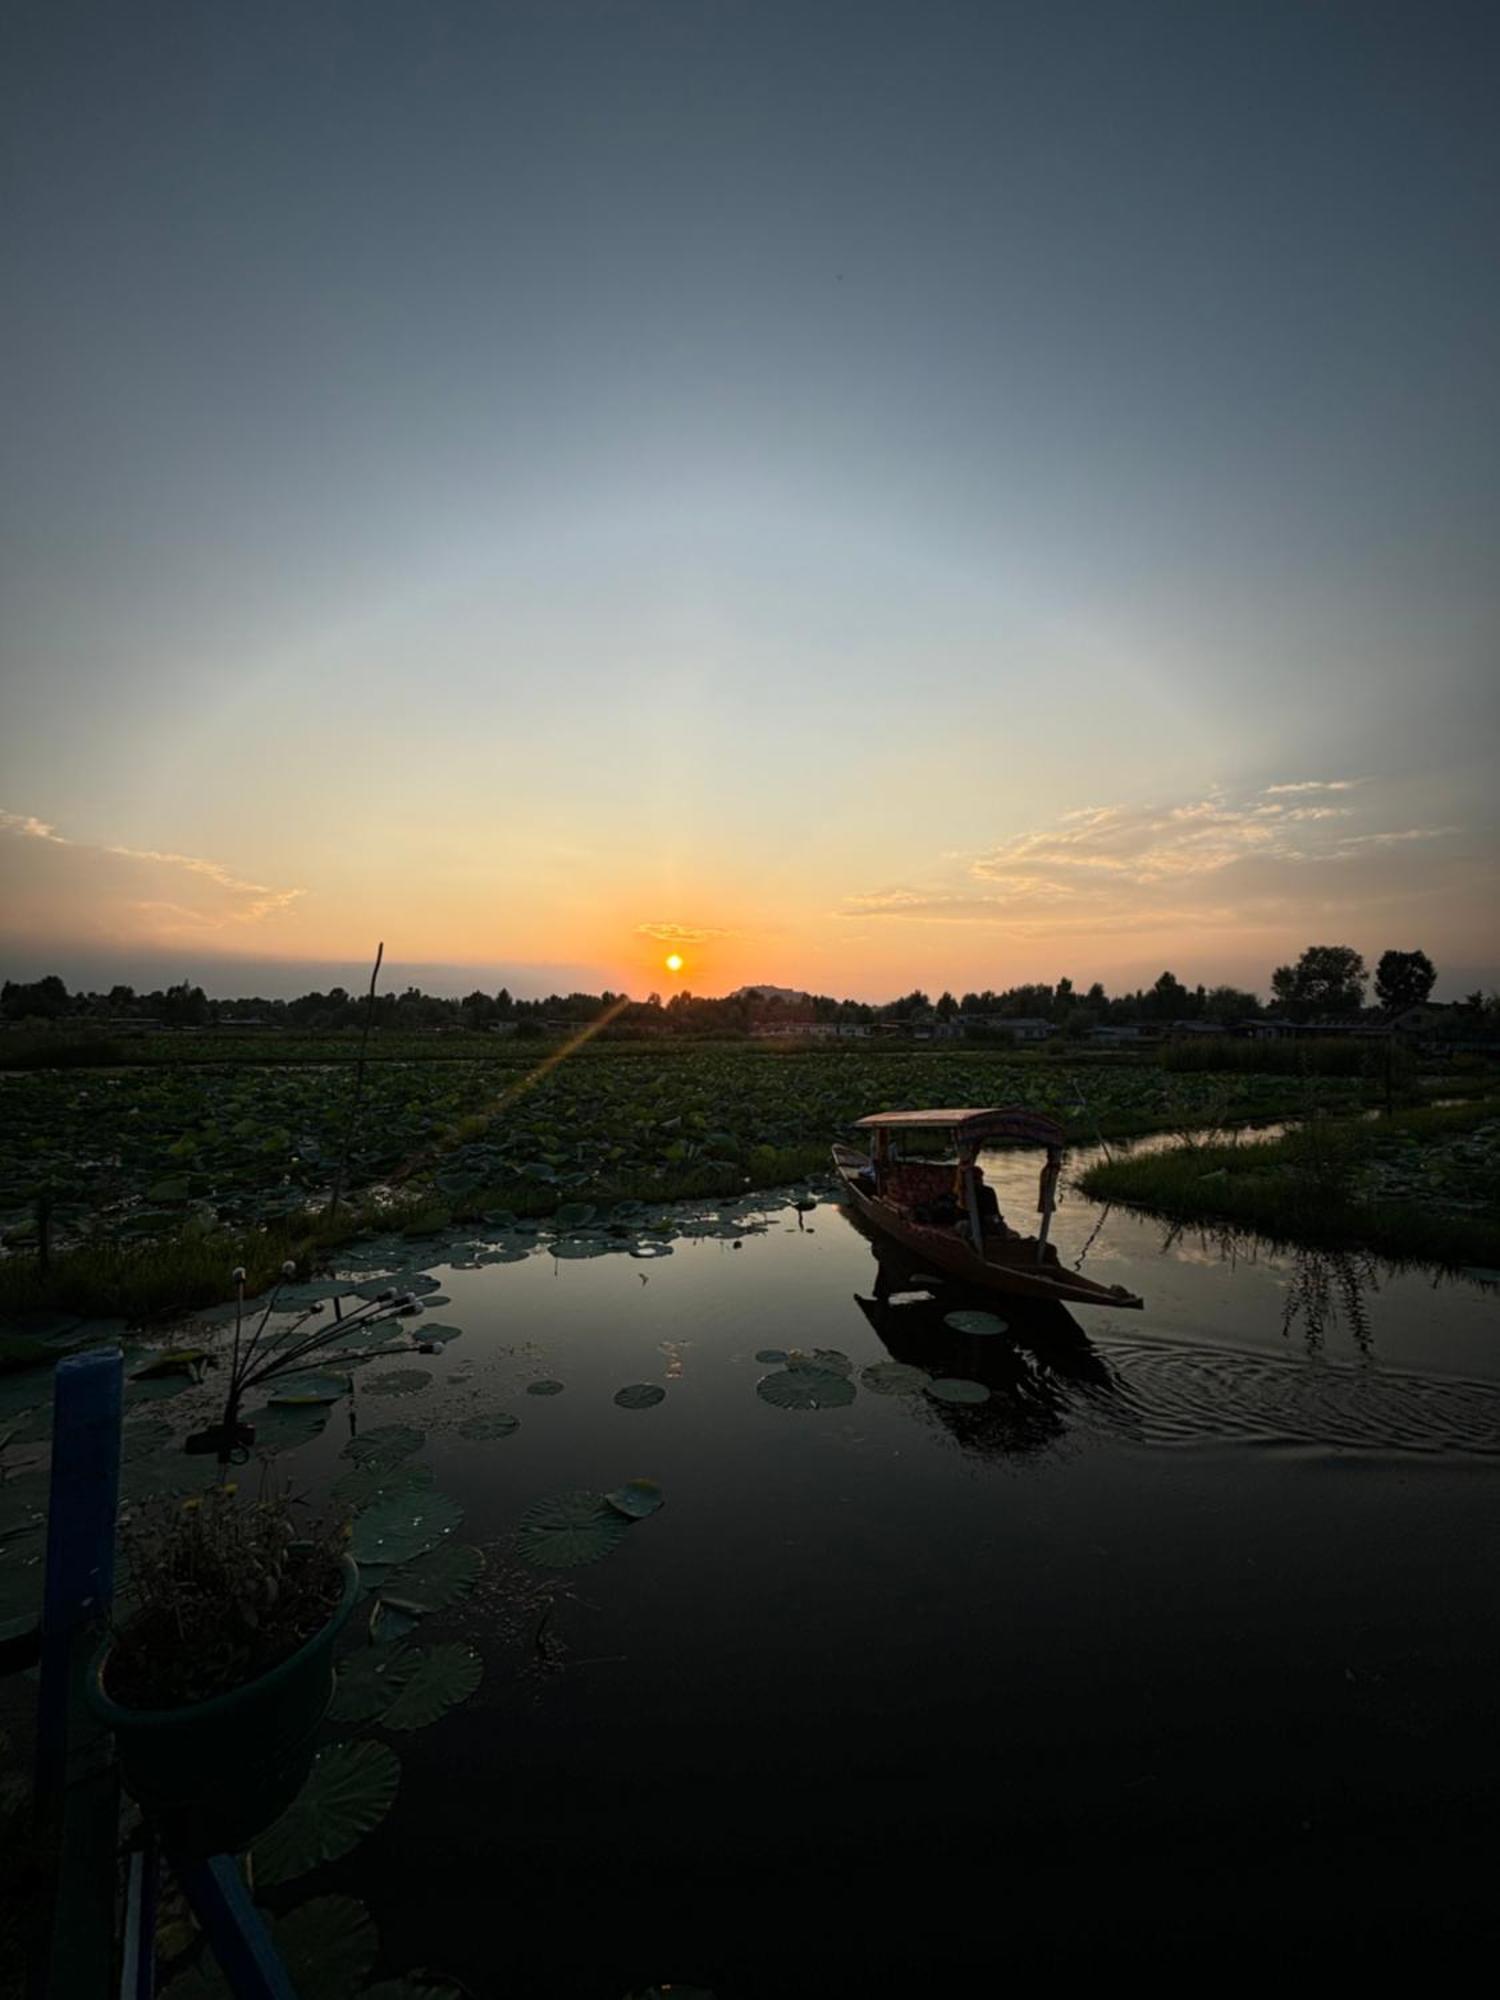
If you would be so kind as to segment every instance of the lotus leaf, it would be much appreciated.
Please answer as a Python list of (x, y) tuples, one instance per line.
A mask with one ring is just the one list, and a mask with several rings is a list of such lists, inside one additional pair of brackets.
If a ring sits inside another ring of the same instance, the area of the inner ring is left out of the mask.
[(981, 1383), (963, 1378), (939, 1377), (926, 1383), (926, 1392), (939, 1401), (951, 1404), (982, 1404), (990, 1399), (990, 1390)]
[(550, 1378), (542, 1378), (526, 1385), (526, 1393), (534, 1396), (547, 1397), (563, 1393), (565, 1385), (561, 1382)]
[(559, 1568), (579, 1567), (596, 1561), (613, 1551), (628, 1530), (629, 1522), (598, 1493), (576, 1492), (533, 1501), (523, 1513), (517, 1537), (517, 1549), (522, 1559), (536, 1567)]
[(424, 1613), (435, 1613), (446, 1609), (471, 1591), (485, 1567), (482, 1550), (468, 1544), (445, 1542), (392, 1573), (380, 1587), (405, 1605), (419, 1606)]
[(459, 1435), (470, 1440), (491, 1440), (511, 1435), (519, 1428), (520, 1419), (503, 1410), (472, 1415), (458, 1425)]
[(305, 1786), (289, 1808), (254, 1844), (257, 1887), (271, 1888), (347, 1853), (386, 1816), (395, 1800), (400, 1776), (399, 1758), (385, 1745), (370, 1740), (336, 1743), (319, 1752)]
[(326, 1373), (309, 1373), (304, 1375), (288, 1375), (278, 1381), (269, 1399), (271, 1407), (294, 1407), (334, 1403), (349, 1391), (351, 1384), (349, 1376)]
[(407, 1648), (364, 1646), (341, 1661), (329, 1716), (332, 1721), (360, 1724), (373, 1720), (385, 1710), (415, 1669), (417, 1662), (415, 1653)]
[(654, 1384), (639, 1383), (626, 1386), (616, 1393), (613, 1399), (616, 1405), (628, 1409), (643, 1409), (660, 1403), (666, 1397), (666, 1389)]
[(464, 1643), (450, 1642), (420, 1651), (414, 1669), (380, 1719), (384, 1728), (401, 1731), (427, 1726), (455, 1706), (469, 1698), (480, 1684), (484, 1667), (477, 1653)]
[(1004, 1333), (1007, 1329), (1007, 1322), (995, 1315), (987, 1312), (963, 1310), (946, 1314), (944, 1323), (956, 1331), (970, 1336), (989, 1337)]
[(796, 1362), (785, 1368), (765, 1376), (757, 1383), (757, 1392), (763, 1400), (778, 1408), (792, 1410), (818, 1410), (845, 1406), (853, 1402), (856, 1394), (855, 1385), (843, 1374), (804, 1363)]
[(635, 1478), (604, 1495), (608, 1504), (620, 1513), (632, 1520), (644, 1519), (659, 1509), (665, 1502), (659, 1483), (645, 1478)]
[(435, 1545), (463, 1519), (463, 1510), (445, 1494), (428, 1491), (387, 1493), (362, 1509), (355, 1517), (350, 1547), (354, 1560), (403, 1564)]
[(406, 1395), (416, 1393), (428, 1386), (433, 1379), (429, 1370), (413, 1368), (388, 1371), (364, 1380), (362, 1386), (369, 1394), (390, 1395)]

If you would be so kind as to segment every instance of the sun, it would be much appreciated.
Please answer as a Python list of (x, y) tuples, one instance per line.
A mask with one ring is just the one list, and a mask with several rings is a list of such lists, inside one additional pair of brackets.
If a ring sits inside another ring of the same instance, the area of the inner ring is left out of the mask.
[(681, 955), (675, 951), (666, 956), (664, 963), (666, 969), (673, 974), (681, 972), (684, 966), (684, 961)]

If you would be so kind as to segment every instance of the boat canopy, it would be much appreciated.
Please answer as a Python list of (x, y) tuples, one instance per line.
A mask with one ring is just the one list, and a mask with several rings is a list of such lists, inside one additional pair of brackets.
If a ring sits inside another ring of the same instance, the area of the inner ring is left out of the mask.
[(855, 1129), (894, 1132), (925, 1130), (951, 1131), (961, 1149), (968, 1151), (990, 1143), (1019, 1142), (1062, 1148), (1065, 1138), (1063, 1127), (1053, 1119), (1024, 1107), (952, 1108), (914, 1111), (894, 1111), (871, 1114), (858, 1120)]

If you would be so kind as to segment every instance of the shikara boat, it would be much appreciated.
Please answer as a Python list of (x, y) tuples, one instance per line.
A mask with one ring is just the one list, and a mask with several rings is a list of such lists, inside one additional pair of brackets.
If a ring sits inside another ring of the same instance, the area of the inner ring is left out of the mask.
[[(850, 1203), (866, 1221), (938, 1272), (982, 1289), (1066, 1303), (1141, 1308), (1143, 1300), (1119, 1285), (1107, 1286), (1063, 1268), (1047, 1239), (1064, 1155), (1064, 1131), (1054, 1120), (1022, 1108), (948, 1109), (875, 1113), (858, 1121), (853, 1129), (865, 1135), (867, 1150), (837, 1143), (833, 1148), (834, 1165)], [(1046, 1149), (1038, 1191), (1039, 1233), (1026, 1237), (1006, 1225), (976, 1159), (985, 1146), (1028, 1144)]]

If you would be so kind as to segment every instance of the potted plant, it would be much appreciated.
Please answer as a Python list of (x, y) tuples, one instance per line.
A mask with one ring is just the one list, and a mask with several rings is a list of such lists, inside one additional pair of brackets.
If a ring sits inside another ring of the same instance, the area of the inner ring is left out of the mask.
[(310, 1769), (316, 1733), (333, 1695), (333, 1648), (357, 1596), (358, 1572), (347, 1552), (347, 1525), (301, 1524), (287, 1493), (243, 1501), (232, 1485), (218, 1484), (196, 1500), (155, 1502), (121, 1526), (122, 1549), (129, 1575), (127, 1610), (95, 1658), (86, 1685), (90, 1705), (115, 1733), (125, 1787), (151, 1816), (168, 1847), (188, 1856), (240, 1851), (291, 1802)]

